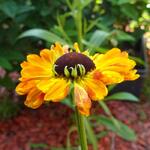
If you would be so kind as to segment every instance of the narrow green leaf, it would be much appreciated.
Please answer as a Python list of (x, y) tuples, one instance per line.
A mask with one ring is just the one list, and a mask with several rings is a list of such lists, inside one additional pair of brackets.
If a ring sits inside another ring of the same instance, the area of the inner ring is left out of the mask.
[(93, 1), (91, 0), (82, 0), (84, 1), (81, 0), (81, 9), (82, 9), (87, 6)]
[(109, 33), (106, 32), (101, 30), (96, 30), (91, 37), (91, 38), (89, 42), (89, 46), (90, 45), (93, 47), (98, 47), (105, 41), (109, 34)]
[(118, 4), (121, 5), (126, 3), (130, 3), (134, 0), (118, 0)]
[(74, 109), (74, 107), (72, 101), (70, 97), (68, 97), (61, 101), (61, 103), (65, 105), (66, 105), (72, 109)]
[(140, 58), (131, 56), (129, 57), (138, 63), (144, 66), (146, 66), (146, 62)]
[(89, 141), (93, 146), (93, 150), (97, 150), (98, 148), (97, 139), (96, 135), (93, 130), (91, 126), (90, 122), (86, 117), (85, 122), (85, 126), (87, 133), (87, 137)]
[(111, 33), (116, 37), (113, 38), (115, 38), (119, 41), (129, 41), (134, 42), (135, 40), (135, 38), (129, 34), (123, 31), (119, 30), (115, 30)]
[(99, 118), (97, 120), (99, 123), (105, 126), (110, 130), (114, 132), (118, 135), (126, 140), (133, 141), (137, 140), (136, 139), (136, 135), (134, 131), (126, 125), (120, 121), (114, 118), (115, 122), (117, 122), (118, 125), (119, 123), (120, 128), (117, 128), (115, 124), (114, 126), (114, 122), (109, 118), (104, 116), (99, 116)]
[(138, 18), (138, 12), (137, 8), (133, 5), (129, 4), (124, 4), (123, 8), (122, 6), (121, 8), (121, 12), (128, 17), (132, 19), (133, 19), (137, 20)]
[(105, 100), (126, 100), (136, 102), (140, 101), (139, 100), (137, 97), (130, 93), (126, 92), (120, 92), (116, 93), (112, 95), (106, 97)]
[(30, 148), (35, 149), (39, 149), (37, 148), (43, 149), (48, 148), (48, 145), (45, 143), (30, 143)]
[(70, 127), (70, 128), (67, 135), (67, 141), (66, 146), (67, 144), (67, 150), (72, 150), (72, 148), (70, 140), (70, 136), (72, 132), (77, 131), (77, 127), (75, 126), (74, 126)]
[(67, 42), (60, 37), (53, 33), (49, 31), (42, 29), (32, 29), (28, 30), (22, 33), (18, 38), (19, 39), (27, 37), (36, 37), (44, 40), (51, 43), (58, 42), (62, 43), (63, 44), (67, 44)]
[(99, 101), (99, 103), (102, 108), (108, 116), (112, 116), (111, 112), (107, 106), (104, 101)]

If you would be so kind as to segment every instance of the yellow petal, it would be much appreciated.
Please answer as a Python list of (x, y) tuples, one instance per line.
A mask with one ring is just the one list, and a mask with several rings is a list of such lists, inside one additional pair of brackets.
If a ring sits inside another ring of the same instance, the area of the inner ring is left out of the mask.
[[(96, 70), (98, 70), (99, 71), (101, 75), (101, 79), (100, 80), (106, 84), (110, 84), (119, 83), (125, 80), (135, 80), (133, 79), (138, 78), (139, 75), (135, 74), (135, 72), (133, 76), (133, 68), (134, 68), (136, 64), (135, 61), (132, 60), (128, 58), (128, 53), (126, 52), (121, 52), (118, 48), (114, 48), (104, 54), (96, 55), (93, 58), (93, 60), (96, 66)], [(130, 74), (130, 78), (128, 77)]]
[[(66, 79), (60, 78), (52, 78), (54, 79), (47, 80), (47, 82), (42, 80), (41, 81), (37, 86), (41, 91), (45, 92), (46, 96), (45, 94), (44, 100), (49, 101), (57, 102), (65, 98), (68, 94), (70, 87), (70, 82), (65, 80)], [(46, 85), (44, 85), (45, 83), (46, 82)]]
[(39, 67), (39, 62), (41, 62), (41, 59), (38, 55), (34, 54), (31, 54), (27, 55), (27, 61), (30, 63), (34, 65), (38, 65)]
[(27, 63), (25, 60), (21, 65), (22, 69), (21, 74), (22, 78), (34, 79), (41, 78), (49, 77), (53, 76), (54, 72), (53, 74), (53, 65), (52, 61), (53, 63), (53, 58), (54, 52), (50, 52), (49, 50), (45, 49), (46, 50), (42, 50), (40, 54), (41, 54), (41, 57), (35, 54), (31, 54), (27, 56)]
[(57, 57), (58, 58), (64, 54), (65, 54), (66, 49), (63, 49), (63, 48), (60, 43), (56, 42), (55, 44), (51, 46), (51, 50), (54, 50), (56, 58)]
[(106, 71), (100, 72), (96, 70), (92, 72), (91, 71), (91, 75), (92, 75), (94, 79), (102, 81), (103, 83), (107, 85), (112, 84), (119, 83), (123, 81), (124, 81), (124, 76), (117, 72), (113, 71)]
[(80, 51), (78, 43), (74, 43), (74, 47), (77, 53), (78, 52), (79, 54)]
[(88, 116), (90, 114), (91, 102), (91, 101), (87, 93), (84, 88), (77, 84), (75, 84), (74, 89), (74, 97), (75, 103), (79, 111), (82, 115)]
[(33, 80), (29, 80), (29, 81), (20, 82), (17, 86), (15, 90), (17, 93), (17, 94), (22, 95), (27, 94), (35, 85), (35, 84)]
[(137, 70), (132, 70), (125, 75), (125, 80), (135, 80), (139, 78), (141, 76), (138, 74), (136, 74)]
[(97, 80), (91, 77), (88, 77), (86, 78), (82, 81), (81, 82), (82, 86), (85, 87), (86, 90), (89, 96), (92, 100), (100, 100), (104, 99), (104, 98), (108, 93), (107, 89), (103, 82), (102, 82), (99, 80)]
[(50, 77), (54, 74), (53, 73), (51, 68), (45, 68), (41, 66), (36, 66), (30, 65), (27, 67), (23, 68), (21, 72), (21, 76), (25, 78), (32, 79), (45, 78)]
[(54, 50), (44, 49), (40, 51), (40, 55), (43, 61), (46, 63), (51, 65), (55, 63), (53, 62), (55, 62), (57, 58), (55, 54), (55, 51)]
[(40, 92), (38, 89), (34, 88), (31, 90), (30, 90), (28, 94), (26, 99), (25, 104), (27, 106), (34, 109), (38, 108), (41, 104), (42, 106), (42, 104), (44, 101), (44, 93)]

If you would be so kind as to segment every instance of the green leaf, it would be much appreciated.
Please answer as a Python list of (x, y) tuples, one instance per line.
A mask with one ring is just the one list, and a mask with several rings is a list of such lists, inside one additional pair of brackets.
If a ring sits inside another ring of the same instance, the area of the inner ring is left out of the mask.
[(97, 139), (96, 135), (93, 130), (91, 126), (90, 122), (86, 117), (85, 120), (85, 126), (87, 133), (87, 137), (90, 142), (93, 146), (93, 150), (97, 150), (98, 148)]
[(140, 58), (131, 56), (129, 56), (129, 57), (138, 63), (144, 66), (146, 66), (146, 62)]
[(121, 7), (121, 12), (125, 14), (123, 15), (125, 15), (130, 18), (133, 19), (137, 20), (138, 18), (138, 10), (137, 9), (134, 5), (128, 4), (124, 5)]
[(91, 0), (81, 0), (81, 7), (82, 9), (87, 6), (93, 1)]
[(140, 101), (139, 100), (137, 97), (130, 93), (126, 92), (119, 92), (114, 94), (110, 96), (108, 96), (104, 99), (107, 100), (126, 100), (136, 102)]
[(130, 3), (134, 1), (132, 0), (118, 0), (118, 4), (121, 5), (126, 3)]
[(0, 66), (6, 69), (11, 70), (13, 67), (12, 66), (6, 58), (4, 58), (0, 57)]
[(63, 44), (67, 44), (67, 42), (60, 37), (53, 33), (49, 31), (42, 29), (32, 29), (28, 30), (24, 32), (18, 37), (19, 39), (27, 37), (36, 37), (44, 40), (51, 43), (58, 42), (62, 43)]
[(105, 126), (110, 130), (114, 132), (119, 136), (126, 140), (133, 141), (137, 140), (136, 139), (136, 135), (134, 131), (126, 125), (120, 121), (114, 118), (113, 118), (117, 123), (119, 126), (119, 128), (117, 127), (116, 126), (112, 120), (112, 119), (109, 118), (104, 116), (99, 116), (97, 120), (99, 123)]
[(111, 33), (116, 33), (114, 35), (115, 37), (113, 38), (117, 38), (118, 41), (129, 41), (134, 42), (135, 40), (135, 38), (127, 33), (120, 30), (115, 30)]
[(67, 150), (72, 150), (72, 148), (70, 140), (70, 136), (72, 132), (77, 131), (77, 127), (76, 126), (72, 126), (71, 128), (70, 126), (67, 136), (67, 141), (66, 146), (67, 144)]
[(16, 3), (13, 1), (7, 0), (9, 1), (4, 1), (0, 6), (0, 10), (4, 11), (2, 12), (4, 13), (9, 17), (14, 18), (16, 16), (18, 9)]
[(72, 103), (72, 101), (70, 97), (68, 97), (61, 101), (62, 104), (64, 104), (68, 106), (72, 109), (74, 109), (74, 107)]
[(101, 106), (104, 111), (108, 116), (112, 116), (110, 109), (108, 108), (104, 101), (99, 101), (100, 106)]
[(91, 37), (89, 42), (88, 45), (92, 47), (98, 47), (105, 41), (109, 34), (110, 33), (100, 30), (96, 30)]
[(39, 148), (40, 149), (44, 149), (48, 148), (48, 145), (44, 143), (30, 143), (30, 148), (33, 149), (38, 149)]
[(18, 13), (16, 14), (26, 13), (30, 11), (35, 10), (35, 7), (28, 5), (21, 6), (23, 5), (21, 5), (18, 9)]

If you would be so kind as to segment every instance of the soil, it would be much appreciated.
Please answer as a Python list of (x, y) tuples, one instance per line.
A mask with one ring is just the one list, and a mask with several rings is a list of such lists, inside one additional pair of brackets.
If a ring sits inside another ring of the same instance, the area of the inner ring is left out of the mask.
[[(48, 106), (43, 106), (37, 110), (33, 110), (26, 108), (20, 112), (17, 116), (11, 119), (3, 121), (0, 121), (0, 150), (48, 150), (52, 149), (54, 147), (65, 147), (66, 143), (67, 134), (70, 126), (74, 124), (73, 119), (73, 111), (69, 108), (62, 104), (58, 103), (52, 103)], [(119, 102), (113, 101), (108, 103), (110, 109), (115, 117), (119, 119), (128, 125), (136, 131), (138, 137), (136, 142), (129, 142), (122, 139), (113, 133), (110, 132), (107, 136), (104, 137), (99, 140), (99, 149), (102, 150), (150, 150), (150, 101), (145, 102), (142, 104), (138, 104), (127, 102)], [(71, 137), (72, 143), (75, 143), (77, 136), (76, 131)], [(102, 111), (99, 107), (99, 112), (103, 112)], [(89, 144), (89, 149), (92, 149), (90, 145)]]

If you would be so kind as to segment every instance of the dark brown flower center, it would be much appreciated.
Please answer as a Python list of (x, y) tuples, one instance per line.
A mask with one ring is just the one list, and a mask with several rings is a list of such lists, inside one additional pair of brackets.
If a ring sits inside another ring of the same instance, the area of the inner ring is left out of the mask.
[(67, 53), (62, 56), (56, 60), (55, 65), (55, 71), (58, 75), (62, 75), (66, 76), (65, 72), (66, 68), (68, 72), (72, 77), (71, 73), (73, 69), (76, 69), (77, 75), (78, 76), (82, 75), (82, 69), (84, 69), (84, 74), (85, 74), (90, 71), (94, 69), (95, 67), (95, 65), (91, 59), (85, 55), (80, 53), (74, 52), (69, 52), (71, 53)]

